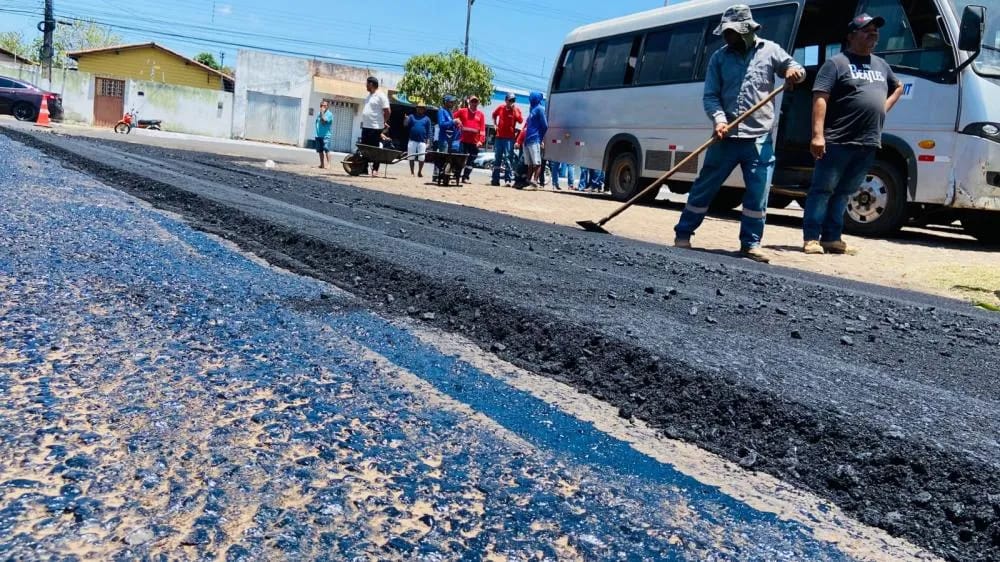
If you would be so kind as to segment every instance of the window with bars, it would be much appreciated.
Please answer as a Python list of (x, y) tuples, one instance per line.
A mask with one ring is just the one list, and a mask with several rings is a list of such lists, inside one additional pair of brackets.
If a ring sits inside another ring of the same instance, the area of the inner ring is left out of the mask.
[(105, 97), (111, 97), (124, 98), (124, 81), (98, 78), (96, 84), (97, 95)]

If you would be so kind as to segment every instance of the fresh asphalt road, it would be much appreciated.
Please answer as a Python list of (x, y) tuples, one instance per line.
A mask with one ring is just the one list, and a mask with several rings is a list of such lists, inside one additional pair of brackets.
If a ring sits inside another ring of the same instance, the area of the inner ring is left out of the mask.
[[(318, 157), (316, 152), (305, 148), (251, 141), (222, 139), (179, 133), (135, 129), (127, 135), (114, 132), (111, 128), (100, 128), (72, 125), (54, 124), (53, 128), (60, 134), (102, 140), (125, 142), (134, 144), (224, 155), (263, 161), (272, 160), (278, 163), (283, 163), (314, 166), (318, 165)], [(3, 126), (29, 131), (35, 128), (33, 124), (21, 122), (0, 116), (0, 122)], [(347, 153), (333, 152), (331, 156), (332, 164), (339, 169), (341, 160), (346, 157)], [(392, 173), (403, 173), (405, 163), (392, 166)], [(490, 171), (483, 169), (475, 169), (474, 174), (485, 177)]]
[[(276, 269), (96, 181), (0, 136), (2, 195), (0, 211), (0, 481), (0, 551), (9, 559), (87, 558), (254, 559), (558, 560), (845, 560), (864, 555), (888, 560), (917, 556), (921, 553), (831, 513), (828, 503), (790, 502), (781, 517), (701, 482), (659, 459), (651, 442), (633, 443), (542, 398), (545, 382), (532, 393), (480, 360), (473, 345), (459, 343), (449, 350), (421, 328), (389, 320), (333, 286)], [(729, 480), (751, 479), (730, 466)]]
[[(430, 348), (443, 349), (426, 331), (437, 330), (466, 341), (457, 347), (463, 362), (561, 410), (660, 462), (664, 460), (761, 512), (775, 512), (814, 531), (828, 508), (777, 509), (766, 501), (788, 488), (776, 480), (748, 494), (724, 476), (742, 471), (700, 469), (673, 453), (655, 453), (656, 438), (631, 439), (627, 428), (648, 425), (666, 435), (701, 446), (741, 466), (773, 475), (818, 494), (865, 522), (905, 537), (949, 559), (989, 559), (1000, 543), (998, 482), (996, 354), (999, 333), (997, 317), (973, 312), (956, 302), (742, 262), (723, 256), (683, 252), (500, 216), (477, 210), (380, 193), (247, 166), (237, 158), (90, 139), (9, 133), (66, 163), (182, 217), (200, 229), (222, 235), (272, 263), (339, 286), (359, 298), (351, 309), (337, 295), (296, 301), (297, 310), (318, 313), (373, 311)], [(393, 357), (391, 349), (407, 349), (408, 336), (383, 335), (387, 349), (363, 338), (350, 338), (377, 362), (393, 364), (423, 382), (421, 354), (411, 349)], [(453, 381), (434, 386), (440, 396), (513, 431), (476, 398), (461, 395), (484, 386)], [(524, 421), (519, 401), (500, 395), (499, 411)], [(539, 376), (530, 384), (502, 376), (511, 365)], [(553, 418), (528, 416), (527, 429), (558, 424)], [(373, 326), (352, 324), (355, 333), (380, 334)], [(552, 442), (572, 442), (572, 432), (560, 431)], [(497, 370), (483, 356), (509, 361)], [(552, 399), (552, 384), (569, 392)], [(612, 412), (590, 420), (589, 410)], [(533, 440), (517, 432), (514, 436), (537, 448)], [(591, 401), (581, 408), (570, 396)]]

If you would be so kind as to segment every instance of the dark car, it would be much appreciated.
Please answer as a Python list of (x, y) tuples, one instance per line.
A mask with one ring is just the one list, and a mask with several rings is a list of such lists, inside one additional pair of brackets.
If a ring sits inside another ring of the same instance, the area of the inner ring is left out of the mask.
[(3, 76), (0, 76), (0, 115), (9, 114), (21, 121), (35, 121), (41, 106), (43, 97), (47, 98), (47, 102), (50, 118), (55, 121), (62, 121), (63, 114), (62, 99), (58, 94), (47, 92), (26, 81)]

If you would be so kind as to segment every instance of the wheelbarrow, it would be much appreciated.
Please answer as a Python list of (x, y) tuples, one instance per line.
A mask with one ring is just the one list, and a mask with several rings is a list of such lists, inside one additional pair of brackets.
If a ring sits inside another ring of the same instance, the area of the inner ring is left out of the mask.
[(447, 153), (436, 151), (430, 151), (426, 153), (425, 160), (435, 165), (435, 173), (432, 179), (436, 184), (448, 186), (453, 178), (456, 185), (460, 184), (462, 174), (468, 159), (468, 154), (458, 153)]
[[(361, 144), (358, 144), (356, 152), (344, 158), (342, 164), (345, 170), (349, 175), (358, 176), (367, 173), (369, 164), (379, 163), (377, 164), (391, 165), (407, 159), (410, 156), (404, 151)], [(384, 175), (388, 174), (386, 169)]]

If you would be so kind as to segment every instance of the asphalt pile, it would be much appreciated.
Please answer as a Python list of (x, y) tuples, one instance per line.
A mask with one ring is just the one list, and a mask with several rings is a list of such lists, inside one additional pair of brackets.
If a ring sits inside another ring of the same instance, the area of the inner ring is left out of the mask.
[(1000, 424), (997, 418), (1000, 319), (952, 301), (754, 264), (712, 254), (680, 251), (463, 208), (339, 185), (260, 168), (247, 161), (214, 155), (3, 131), (160, 208), (179, 213), (198, 228), (221, 235), (277, 265), (338, 285), (357, 295), (382, 314), (407, 316), (464, 336), (514, 364), (567, 383), (617, 406), (622, 417), (642, 419), (672, 438), (687, 440), (754, 470), (764, 471), (829, 498), (865, 523), (878, 526), (952, 560), (996, 559), (1000, 550)]

